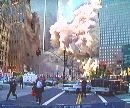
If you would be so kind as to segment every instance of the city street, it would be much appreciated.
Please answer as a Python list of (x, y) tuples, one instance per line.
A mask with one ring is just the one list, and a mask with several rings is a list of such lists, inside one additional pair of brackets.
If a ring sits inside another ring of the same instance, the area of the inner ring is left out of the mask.
[(130, 108), (130, 13), (130, 0), (0, 0), (0, 108)]
[[(104, 103), (108, 104), (107, 103), (115, 102), (116, 103), (126, 101), (128, 103), (130, 103), (130, 94), (122, 94), (114, 96), (103, 96), (92, 93), (87, 93), (86, 97), (84, 97), (80, 100), (78, 101), (80, 102), (77, 102), (78, 98), (78, 95), (73, 93), (64, 93), (66, 92), (62, 91), (62, 87), (54, 86), (56, 87), (46, 87), (45, 92), (44, 91), (43, 96), (42, 105), (47, 106), (63, 105), (61, 104), (67, 105), (86, 104), (91, 104)], [(7, 86), (6, 90), (0, 91), (0, 103), (3, 105), (11, 105), (28, 106), (33, 106), (38, 105), (35, 101), (35, 97), (32, 97), (31, 94), (31, 87), (27, 86), (26, 87), (25, 85), (23, 90), (18, 87), (17, 91), (18, 97), (17, 101), (16, 99), (11, 96), (9, 100), (7, 101), (5, 101), (6, 97), (5, 98), (7, 91), (8, 93), (8, 88)], [(121, 106), (117, 107), (120, 108), (120, 107)]]

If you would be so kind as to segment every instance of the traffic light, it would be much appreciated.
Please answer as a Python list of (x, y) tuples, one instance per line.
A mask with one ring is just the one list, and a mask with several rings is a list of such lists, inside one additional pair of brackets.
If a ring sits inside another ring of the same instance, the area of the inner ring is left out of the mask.
[(11, 0), (11, 4), (14, 5), (16, 5), (18, 2), (18, 0)]
[(41, 50), (38, 48), (36, 51), (36, 55), (38, 56), (41, 55)]

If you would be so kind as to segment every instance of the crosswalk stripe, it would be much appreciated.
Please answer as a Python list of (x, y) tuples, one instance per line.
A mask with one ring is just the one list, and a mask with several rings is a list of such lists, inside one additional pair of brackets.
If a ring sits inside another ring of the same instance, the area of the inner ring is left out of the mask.
[(121, 100), (126, 102), (126, 103), (130, 104), (130, 99), (121, 99)]
[(122, 99), (120, 100), (126, 101), (130, 101), (130, 99)]
[(126, 102), (129, 103), (130, 105), (130, 102)]
[(100, 95), (97, 96), (101, 99), (101, 100), (103, 103), (107, 103), (107, 100)]

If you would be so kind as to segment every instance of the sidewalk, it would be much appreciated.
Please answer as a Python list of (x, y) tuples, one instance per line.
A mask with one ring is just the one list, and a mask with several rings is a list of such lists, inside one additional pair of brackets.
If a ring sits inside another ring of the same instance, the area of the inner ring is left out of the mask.
[[(23, 89), (20, 88), (20, 86), (17, 86), (17, 88), (16, 93), (18, 97), (26, 95), (31, 94), (32, 87), (30, 86), (25, 86), (25, 84)], [(9, 90), (9, 84), (4, 84), (3, 87), (5, 87), (1, 90), (0, 91), (0, 101), (6, 100), (6, 97)], [(10, 99), (11, 98), (14, 96), (10, 95)]]

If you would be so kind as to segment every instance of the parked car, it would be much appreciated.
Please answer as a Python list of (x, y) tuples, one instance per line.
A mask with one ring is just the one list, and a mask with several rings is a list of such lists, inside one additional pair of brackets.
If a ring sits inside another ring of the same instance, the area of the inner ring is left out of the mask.
[(4, 76), (0, 78), (0, 82), (7, 84), (9, 83), (9, 78), (6, 76)]
[(73, 82), (67, 82), (63, 84), (63, 90), (66, 92), (76, 92), (80, 90), (80, 87), (81, 83), (76, 81), (71, 81)]
[[(68, 82), (64, 84), (63, 85), (63, 89), (61, 89), (68, 93), (69, 92), (73, 92), (78, 93), (76, 92), (81, 92), (82, 91), (81, 87), (82, 89), (81, 84), (81, 82), (77, 81), (70, 81), (72, 82)], [(88, 85), (86, 86), (87, 90), (88, 91), (92, 88)]]
[(48, 86), (55, 86), (57, 83), (57, 81), (53, 79), (48, 79), (45, 81), (47, 87)]

